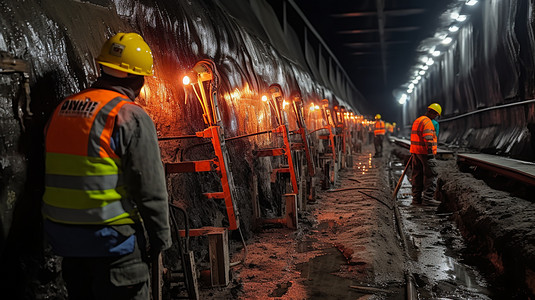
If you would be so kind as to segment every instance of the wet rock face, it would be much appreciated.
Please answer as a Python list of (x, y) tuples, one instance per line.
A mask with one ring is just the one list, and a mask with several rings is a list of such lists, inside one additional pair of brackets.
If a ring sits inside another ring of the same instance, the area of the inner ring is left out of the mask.
[(0, 152), (2, 155), (0, 159), (0, 166), (1, 172), (0, 179), (1, 183), (0, 198), (0, 210), (2, 213), (0, 228), (1, 232), (0, 249), (3, 248), (6, 236), (11, 226), (13, 212), (17, 199), (20, 195), (25, 180), (26, 160), (24, 153), (20, 152), (21, 144), (20, 138), (22, 130), (22, 120), (18, 119), (17, 113), (18, 111), (17, 102), (13, 101), (20, 92), (21, 82), (21, 75), (18, 74), (0, 76), (0, 89), (5, 92), (0, 95), (1, 108), (0, 113), (0, 126), (2, 130), (0, 133)]
[[(194, 90), (181, 84), (181, 77), (200, 60), (211, 59), (216, 67), (216, 79), (210, 88), (217, 99), (224, 134), (226, 138), (275, 129), (279, 125), (271, 107), (260, 100), (271, 84), (279, 84), (285, 98), (299, 91), (305, 105), (326, 98), (334, 100), (334, 92), (312, 78), (306, 67), (284, 57), (274, 46), (239, 23), (214, 1), (122, 1), (102, 0), (80, 1), (25, 1), (10, 0), (0, 3), (0, 49), (28, 62), (31, 87), (31, 109), (34, 114), (25, 131), (21, 130), (23, 121), (17, 118), (17, 99), (21, 86), (17, 75), (0, 75), (1, 168), (0, 219), (1, 230), (2, 262), (9, 262), (1, 272), (8, 280), (0, 282), (17, 293), (46, 294), (54, 289), (61, 290), (57, 272), (42, 263), (56, 260), (43, 246), (40, 207), (43, 184), (43, 129), (50, 114), (63, 98), (90, 86), (98, 78), (99, 68), (94, 59), (107, 38), (118, 32), (139, 32), (153, 51), (155, 76), (147, 77), (145, 85), (137, 101), (153, 119), (160, 137), (191, 135), (206, 129), (202, 109)], [(271, 171), (282, 165), (281, 158), (259, 159), (253, 156), (252, 149), (281, 147), (281, 139), (273, 134), (265, 134), (226, 142), (231, 161), (229, 165), (236, 185), (236, 206), (240, 213), (242, 228), (246, 237), (251, 233), (253, 177), (265, 213), (280, 214), (280, 195), (284, 191), (271, 181)], [(170, 200), (187, 208), (191, 227), (196, 228), (206, 226), (226, 226), (228, 222), (224, 203), (203, 197), (203, 193), (221, 191), (219, 173), (173, 174), (168, 179)], [(164, 141), (160, 143), (163, 163), (209, 159), (215, 156), (213, 148), (207, 139)], [(314, 130), (323, 124), (319, 113), (305, 116), (309, 129)], [(206, 257), (206, 245), (193, 241), (199, 261)], [(289, 130), (296, 130), (295, 119), (288, 110)], [(244, 0), (247, 19), (255, 14)], [(342, 99), (337, 99), (337, 104), (351, 107)], [(272, 26), (281, 26), (275, 18)], [(23, 256), (20, 249), (29, 250)], [(347, 95), (343, 90), (337, 95)]]

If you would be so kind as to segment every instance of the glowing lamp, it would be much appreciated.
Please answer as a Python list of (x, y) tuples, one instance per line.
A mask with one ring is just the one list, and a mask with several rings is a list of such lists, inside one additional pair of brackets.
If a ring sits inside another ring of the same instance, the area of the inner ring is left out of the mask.
[(183, 77), (182, 82), (184, 85), (188, 85), (191, 84), (191, 80), (189, 76), (187, 76), (187, 75)]
[(268, 99), (266, 95), (263, 95), (261, 98), (262, 101), (267, 102)]

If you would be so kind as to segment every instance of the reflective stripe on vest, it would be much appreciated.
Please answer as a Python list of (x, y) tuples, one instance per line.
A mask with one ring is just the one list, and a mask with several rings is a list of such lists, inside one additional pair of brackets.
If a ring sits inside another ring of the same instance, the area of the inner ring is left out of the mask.
[(379, 120), (377, 122), (376, 120), (374, 127), (375, 127), (374, 132), (374, 134), (375, 136), (380, 135), (385, 135), (386, 132), (385, 127), (385, 123), (383, 121)]
[(64, 100), (55, 111), (48, 126), (46, 133), (46, 146), (45, 191), (43, 198), (43, 214), (51, 220), (62, 223), (79, 224), (107, 224), (111, 225), (126, 224), (133, 224), (137, 216), (137, 212), (131, 203), (126, 198), (126, 194), (120, 169), (120, 159), (111, 148), (110, 142), (116, 115), (124, 104), (134, 104), (125, 98), (122, 94), (107, 90), (89, 89)]
[(421, 154), (428, 154), (428, 143), (431, 143), (432, 149), (432, 153), (435, 154), (437, 153), (437, 140), (433, 125), (430, 119), (426, 116), (422, 116), (415, 120), (412, 126), (411, 136), (411, 140), (410, 153)]

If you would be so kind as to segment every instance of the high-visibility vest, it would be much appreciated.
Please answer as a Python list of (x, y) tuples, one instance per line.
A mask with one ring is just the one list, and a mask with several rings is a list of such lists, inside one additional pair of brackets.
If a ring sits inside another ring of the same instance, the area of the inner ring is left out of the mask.
[(426, 116), (422, 116), (415, 120), (412, 126), (411, 135), (411, 140), (410, 153), (419, 154), (428, 154), (428, 144), (431, 140), (432, 148), (432, 153), (435, 155), (437, 152), (437, 139), (432, 121)]
[(378, 120), (376, 122), (375, 120), (374, 130), (374, 134), (375, 136), (380, 135), (385, 135), (386, 131), (385, 129), (385, 125), (384, 121)]
[(43, 198), (43, 215), (50, 220), (61, 223), (74, 224), (106, 224), (110, 225), (131, 224), (138, 220), (137, 211), (126, 198), (126, 190), (123, 184), (120, 159), (111, 148), (110, 142), (116, 116), (123, 105), (134, 104), (123, 95), (114, 91), (98, 89), (88, 89), (67, 98), (55, 110), (46, 130), (46, 143), (45, 192)]

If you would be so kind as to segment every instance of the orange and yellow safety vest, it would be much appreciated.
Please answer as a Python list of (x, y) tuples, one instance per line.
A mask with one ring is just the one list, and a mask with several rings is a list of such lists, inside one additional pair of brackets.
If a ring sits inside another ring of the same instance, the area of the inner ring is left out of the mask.
[(45, 217), (55, 222), (71, 224), (106, 224), (110, 225), (127, 224), (133, 224), (137, 218), (137, 211), (126, 197), (126, 193), (121, 172), (121, 161), (111, 147), (111, 137), (113, 130), (116, 116), (123, 105), (136, 105), (123, 95), (114, 91), (99, 89), (87, 89), (64, 100), (55, 110), (46, 130), (46, 143), (45, 192), (43, 198), (43, 213)]
[(419, 154), (430, 154), (428, 150), (428, 143), (431, 142), (432, 148), (432, 154), (436, 156), (437, 150), (437, 139), (434, 127), (431, 119), (426, 116), (422, 116), (415, 120), (412, 126), (411, 135), (411, 140), (410, 153)]
[(385, 125), (384, 121), (380, 120), (376, 120), (374, 126), (374, 134), (375, 136), (380, 135), (385, 135), (386, 131), (385, 129)]

